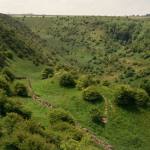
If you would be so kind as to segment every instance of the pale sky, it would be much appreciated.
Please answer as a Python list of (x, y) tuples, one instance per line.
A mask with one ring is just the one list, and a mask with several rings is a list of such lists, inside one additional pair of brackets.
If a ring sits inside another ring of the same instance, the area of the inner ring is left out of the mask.
[(135, 14), (136, 15), (138, 14), (143, 15), (149, 13), (150, 13), (150, 0), (0, 0), (0, 13), (13, 13), (17, 14), (24, 13), (45, 14), (58, 15), (131, 15)]

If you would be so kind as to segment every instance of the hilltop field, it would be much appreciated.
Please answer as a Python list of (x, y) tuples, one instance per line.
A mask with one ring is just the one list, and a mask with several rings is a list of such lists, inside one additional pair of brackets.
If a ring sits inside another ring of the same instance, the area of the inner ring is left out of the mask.
[(82, 150), (149, 150), (150, 144), (150, 130), (149, 126), (150, 122), (150, 23), (150, 17), (89, 17), (75, 16), (31, 17), (27, 16), (11, 17), (0, 13), (0, 113), (0, 149), (5, 150)]

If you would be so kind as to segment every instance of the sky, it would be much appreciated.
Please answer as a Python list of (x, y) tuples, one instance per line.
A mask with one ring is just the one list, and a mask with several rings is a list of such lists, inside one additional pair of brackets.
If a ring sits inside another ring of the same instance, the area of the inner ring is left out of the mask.
[(61, 15), (105, 15), (112, 16), (133, 15), (142, 15), (150, 13), (150, 0), (0, 0), (0, 13), (9, 13), (18, 14), (27, 13), (40, 14)]

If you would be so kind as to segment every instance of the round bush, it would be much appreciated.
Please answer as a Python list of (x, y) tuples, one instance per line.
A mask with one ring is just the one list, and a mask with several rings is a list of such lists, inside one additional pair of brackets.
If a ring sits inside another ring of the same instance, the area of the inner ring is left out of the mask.
[(42, 79), (46, 79), (53, 76), (54, 74), (54, 72), (53, 68), (49, 67), (48, 67), (44, 69), (42, 73)]
[(91, 109), (90, 113), (92, 120), (94, 123), (98, 123), (98, 125), (101, 121), (102, 113), (98, 110), (100, 109), (95, 108), (93, 109)]
[(16, 83), (15, 87), (14, 88), (15, 95), (23, 97), (28, 97), (28, 91), (26, 86), (22, 83)]
[(143, 90), (141, 89), (135, 89), (129, 86), (124, 86), (120, 87), (120, 88), (117, 94), (116, 99), (117, 104), (121, 106), (125, 106), (136, 107), (145, 106), (147, 105), (149, 101), (149, 97), (147, 93)]
[(68, 73), (65, 74), (64, 74), (60, 77), (60, 81), (59, 82), (60, 86), (71, 88), (75, 87), (76, 85), (75, 81), (72, 75)]
[(94, 103), (100, 101), (104, 100), (103, 99), (102, 95), (94, 88), (89, 88), (83, 91), (83, 99), (90, 102)]
[(5, 95), (4, 93), (0, 93), (0, 109), (1, 107), (0, 112), (0, 116), (4, 116), (8, 113), (9, 113), (13, 112), (18, 114), (22, 116), (24, 118), (29, 119), (31, 116), (31, 112), (30, 112), (23, 107), (21, 102), (20, 101), (12, 100), (8, 99)]
[(52, 110), (51, 110), (49, 114), (50, 122), (52, 124), (54, 124), (58, 122), (66, 122), (70, 124), (74, 124), (75, 122), (72, 116), (70, 116), (72, 115), (62, 109), (54, 109)]

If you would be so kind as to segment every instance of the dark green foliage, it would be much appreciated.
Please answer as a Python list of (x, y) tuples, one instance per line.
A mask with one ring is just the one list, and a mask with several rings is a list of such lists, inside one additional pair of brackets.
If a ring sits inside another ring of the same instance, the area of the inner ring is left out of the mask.
[(48, 67), (44, 69), (42, 73), (42, 79), (46, 79), (53, 76), (54, 74), (54, 72), (53, 68), (49, 67)]
[(127, 69), (124, 73), (126, 78), (133, 77), (135, 74), (135, 70), (132, 68), (131, 67), (127, 68)]
[(105, 86), (109, 86), (110, 84), (110, 82), (106, 80), (104, 81), (103, 82), (104, 87)]
[(93, 108), (95, 109), (91, 109), (90, 112), (91, 117), (93, 122), (99, 124), (101, 123), (101, 119), (103, 115), (102, 116), (102, 112), (99, 112), (101, 111), (97, 108)]
[(34, 61), (35, 60), (41, 60), (37, 62), (40, 64), (41, 64), (41, 62), (47, 63), (48, 62), (48, 58), (44, 56), (42, 50), (47, 48), (45, 44), (45, 41), (40, 38), (40, 37), (36, 35), (24, 24), (9, 16), (8, 15), (0, 14), (0, 56), (0, 63), (1, 61), (0, 67), (2, 67), (6, 66), (8, 58), (9, 59), (13, 59), (13, 54), (14, 54), (21, 58), (26, 58)]
[(14, 112), (24, 117), (25, 118), (29, 118), (31, 117), (31, 113), (22, 107), (22, 104), (18, 101), (14, 101), (9, 99), (2, 93), (0, 93), (0, 109), (1, 107), (0, 112), (0, 116), (5, 116), (7, 113)]
[(2, 68), (6, 66), (7, 64), (7, 60), (6, 62), (7, 59), (3, 52), (0, 52), (0, 68)]
[(143, 80), (140, 86), (141, 88), (145, 90), (148, 94), (150, 97), (150, 80)]
[(59, 82), (60, 86), (70, 88), (74, 88), (76, 84), (74, 79), (72, 75), (68, 73), (63, 74), (60, 78), (60, 81)]
[(5, 68), (2, 73), (6, 79), (8, 81), (12, 81), (10, 82), (14, 81), (15, 77), (15, 76), (12, 72), (12, 71), (7, 68)]
[(83, 77), (80, 79), (79, 80), (77, 84), (78, 89), (83, 89), (88, 87), (95, 83), (92, 78), (93, 77), (86, 76), (84, 77)]
[(67, 112), (62, 109), (52, 109), (49, 114), (50, 123), (53, 124), (57, 123), (58, 122), (65, 122), (71, 124), (75, 124), (75, 122), (72, 116)]
[(94, 88), (91, 87), (86, 89), (83, 91), (83, 99), (89, 102), (93, 103), (102, 101), (103, 99), (102, 95)]
[(9, 83), (8, 83), (4, 77), (0, 76), (0, 90), (3, 90), (4, 91), (6, 95), (10, 96), (12, 94), (11, 91)]
[(23, 97), (28, 97), (28, 90), (26, 86), (22, 83), (16, 83), (14, 87), (14, 91), (15, 95)]
[(135, 89), (129, 86), (122, 86), (119, 90), (117, 95), (116, 97), (116, 101), (118, 105), (123, 106), (136, 107), (134, 108), (142, 107), (147, 105), (149, 101), (149, 97), (147, 93), (143, 90), (139, 89)]
[(7, 58), (12, 59), (13, 59), (13, 53), (10, 51), (5, 51), (4, 54)]

